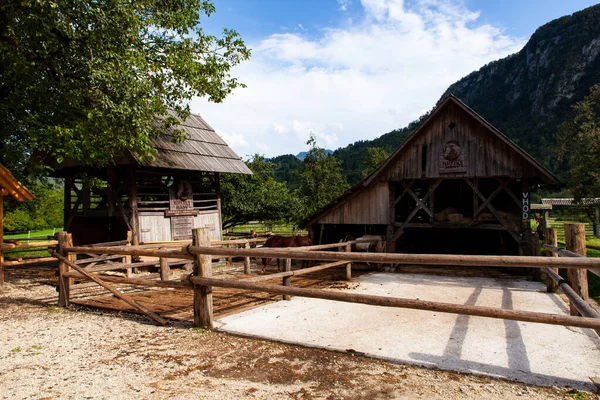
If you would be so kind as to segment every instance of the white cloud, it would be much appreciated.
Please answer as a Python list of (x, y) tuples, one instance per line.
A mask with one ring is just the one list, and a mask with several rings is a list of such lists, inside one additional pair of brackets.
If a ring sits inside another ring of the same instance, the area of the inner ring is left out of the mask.
[(350, 3), (350, 0), (337, 0), (340, 12), (341, 11), (347, 11), (348, 7)]
[(201, 114), (225, 139), (240, 156), (258, 152), (268, 156), (305, 151), (309, 133), (313, 132), (321, 146), (334, 149), (362, 139), (372, 139), (394, 129), (403, 127), (431, 108), (450, 84), (487, 63), (517, 51), (523, 46), (525, 40), (506, 36), (498, 27), (478, 22), (479, 13), (465, 8), (460, 1), (417, 0), (409, 6), (403, 0), (362, 0), (364, 15), (341, 28), (327, 28), (316, 38), (293, 33), (273, 34), (253, 45), (253, 59), (234, 69), (234, 75), (249, 86), (238, 90), (221, 104), (211, 104), (202, 99), (194, 99), (191, 110)]

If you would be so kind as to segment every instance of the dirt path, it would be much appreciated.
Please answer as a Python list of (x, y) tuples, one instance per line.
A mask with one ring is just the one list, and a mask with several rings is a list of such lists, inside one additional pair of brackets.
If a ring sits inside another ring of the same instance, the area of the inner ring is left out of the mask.
[(386, 363), (357, 356), (292, 346), (193, 329), (187, 322), (177, 322), (173, 327), (163, 328), (150, 325), (140, 316), (110, 311), (96, 311), (76, 306), (66, 310), (55, 307), (57, 295), (53, 286), (53, 270), (30, 269), (24, 270), (8, 270), (7, 287), (0, 295), (0, 398), (13, 399), (30, 398), (93, 399), (184, 398), (205, 399), (390, 399), (434, 398), (443, 399), (503, 399), (520, 397), (538, 399), (588, 398), (597, 399), (598, 395), (562, 388), (541, 388), (475, 376)]

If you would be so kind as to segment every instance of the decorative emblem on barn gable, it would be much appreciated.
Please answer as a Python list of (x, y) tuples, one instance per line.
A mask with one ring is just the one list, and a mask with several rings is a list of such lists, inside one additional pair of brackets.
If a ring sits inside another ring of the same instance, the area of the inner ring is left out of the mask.
[(459, 173), (466, 172), (467, 168), (465, 162), (464, 151), (461, 147), (459, 142), (455, 140), (448, 140), (442, 148), (439, 159), (439, 169), (440, 173)]

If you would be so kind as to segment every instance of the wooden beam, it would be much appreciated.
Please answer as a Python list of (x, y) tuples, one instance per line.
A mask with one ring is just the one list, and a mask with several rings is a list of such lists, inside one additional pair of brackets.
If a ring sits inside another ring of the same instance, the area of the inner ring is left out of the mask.
[[(194, 288), (194, 326), (204, 328), (213, 328), (213, 305), (212, 286), (208, 285), (196, 285)], [(194, 275), (204, 278), (212, 278), (212, 258), (208, 254), (198, 253), (195, 258)], [(193, 244), (196, 246), (210, 246), (211, 241), (209, 228), (195, 228), (193, 231)], [(240, 250), (238, 249), (226, 249), (229, 250)]]
[(118, 290), (114, 287), (98, 277), (86, 271), (85, 269), (70, 261), (66, 258), (54, 251), (53, 255), (59, 259), (59, 260), (83, 275), (87, 278), (95, 282), (109, 291), (114, 295), (147, 316), (154, 321), (163, 326), (167, 325), (167, 321), (155, 313), (138, 303), (134, 299)]
[(436, 265), (449, 265), (471, 267), (499, 267), (522, 268), (526, 267), (535, 268), (555, 267), (566, 268), (600, 268), (600, 258), (552, 258), (536, 256), (501, 256), (479, 255), (449, 255), (427, 254), (391, 253), (354, 253), (323, 251), (305, 251), (288, 248), (282, 248), (228, 249), (223, 248), (190, 246), (188, 250), (193, 254), (228, 256), (232, 255), (237, 256), (249, 255), (258, 258), (288, 258), (300, 260), (338, 261), (355, 262), (367, 262), (387, 264)]
[(595, 310), (583, 299), (578, 295), (576, 291), (571, 288), (563, 278), (556, 272), (552, 269), (548, 268), (544, 270), (549, 278), (556, 284), (558, 288), (569, 300), (571, 306), (577, 311), (578, 315), (581, 315), (585, 317), (596, 318), (600, 318), (600, 314)]
[[(518, 234), (511, 229), (503, 221), (503, 220), (497, 211), (492, 205), (489, 201), (486, 206), (489, 210), (496, 218), (506, 229), (506, 230), (513, 238), (517, 243), (521, 243), (521, 239)], [(479, 191), (469, 179), (466, 178), (464, 179), (477, 195), (485, 202), (486, 200), (485, 196)], [(482, 209), (483, 205), (478, 208)], [(478, 210), (477, 215), (480, 214)], [(499, 189), (496, 189), (495, 193)], [(490, 196), (490, 202), (492, 197)]]
[[(586, 247), (585, 224), (579, 223), (565, 223), (564, 226), (565, 240), (568, 250), (584, 256), (586, 255)], [(587, 272), (584, 268), (579, 270), (570, 270), (567, 272), (568, 276), (568, 281), (571, 288), (586, 302), (589, 298), (589, 294)], [(581, 315), (574, 303), (570, 301), (570, 307), (571, 315)]]
[(229, 280), (212, 278), (192, 277), (191, 279), (194, 284), (238, 289), (304, 297), (388, 307), (404, 308), (494, 318), (568, 326), (574, 326), (578, 327), (600, 329), (600, 319), (596, 318), (578, 317), (545, 313), (500, 309), (488, 307), (436, 302), (421, 300), (352, 293), (328, 290), (290, 287), (260, 283), (249, 282), (241, 280)]
[[(421, 208), (425, 207), (424, 203), (430, 196), (433, 192), (438, 187), (442, 180), (438, 179), (434, 184), (430, 186), (428, 193), (421, 199), (417, 200), (417, 205), (412, 211), (404, 222), (400, 227), (397, 233), (398, 236), (400, 236), (406, 226), (412, 219)], [(409, 188), (407, 189), (413, 198), (418, 199), (418, 198)], [(427, 208), (426, 212), (431, 215), (431, 212)]]
[[(548, 228), (546, 234), (545, 240), (547, 245), (554, 246), (558, 246), (557, 228)], [(558, 288), (557, 282), (549, 276), (547, 276), (547, 292), (555, 292)], [(556, 253), (551, 251), (550, 256), (556, 257), (560, 256)], [(558, 274), (558, 268), (554, 269), (549, 269)]]

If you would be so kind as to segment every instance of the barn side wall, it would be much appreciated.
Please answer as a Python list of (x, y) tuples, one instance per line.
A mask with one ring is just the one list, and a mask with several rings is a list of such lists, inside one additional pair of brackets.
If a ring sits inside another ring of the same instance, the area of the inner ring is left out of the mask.
[(367, 224), (371, 225), (382, 224), (384, 225), (389, 223), (389, 195), (388, 182), (379, 182), (329, 213), (315, 223), (326, 224)]

